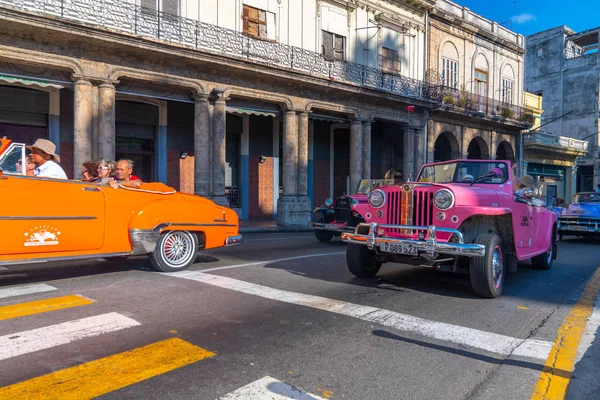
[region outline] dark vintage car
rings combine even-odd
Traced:
[[[572,198],[571,202],[568,207],[564,209],[559,219],[558,232],[560,238],[564,235],[574,235],[580,237],[600,237],[600,193],[596,192],[581,192],[575,194]]]
[[[328,198],[322,205],[314,209],[312,213],[312,226],[315,230],[315,235],[318,240],[322,242],[329,242],[333,237],[340,236],[342,232],[353,232],[356,226],[364,221],[361,211],[368,208],[368,195],[374,188],[395,184],[395,180],[391,179],[365,180],[360,181],[355,193],[351,195],[345,194],[335,199]]]

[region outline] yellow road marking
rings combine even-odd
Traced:
[[[524,310],[528,310],[528,307],[524,306],[517,306],[518,309]]]
[[[578,302],[573,308],[559,329],[557,337],[550,352],[530,400],[564,399],[574,366],[578,347],[589,317],[592,313],[594,302],[600,290],[600,268],[598,268],[583,292]]]
[[[41,313],[80,306],[94,303],[94,301],[79,295],[70,295],[61,297],[23,303],[5,306],[0,307],[0,321],[15,318]]]
[[[216,354],[178,338],[173,338],[86,363],[8,386],[0,388],[0,398],[4,400],[32,398],[39,399],[91,399],[184,366],[215,355]]]

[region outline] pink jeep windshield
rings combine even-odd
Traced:
[[[417,182],[448,183],[469,183],[498,184],[505,183],[508,179],[508,165],[504,162],[477,162],[461,161],[459,162],[451,162],[442,164],[428,165],[423,168],[418,178]]]

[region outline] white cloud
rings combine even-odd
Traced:
[[[527,22],[536,20],[536,18],[534,15],[527,13],[522,13],[522,14],[511,17],[512,22],[516,24],[522,24],[527,23]]]

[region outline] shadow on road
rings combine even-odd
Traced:
[[[541,372],[544,368],[544,361],[536,362],[505,358],[499,358],[481,354],[462,349],[458,349],[442,345],[429,343],[424,341],[403,337],[393,333],[383,330],[373,330],[372,332],[374,336],[399,341],[448,353],[492,364],[513,366],[530,369]],[[555,369],[552,374],[559,377],[568,378],[572,375],[570,372],[565,370]]]
[[[391,263],[384,264],[378,274],[371,278],[357,278],[348,271],[344,257],[332,262],[330,258],[320,261],[316,260],[309,262],[287,262],[266,264],[265,268],[281,269],[303,277],[338,283],[350,284],[374,290],[414,291],[454,298],[485,300],[472,292],[468,269],[458,269],[456,273],[439,272],[430,268]],[[520,262],[517,273],[507,274],[502,297],[515,297],[527,300],[558,304],[563,304],[574,291],[580,289],[581,285],[589,279],[600,263],[593,245],[599,242],[592,239],[577,239],[559,242],[558,257],[551,270],[540,270],[533,268],[529,260]],[[345,251],[346,243],[339,241],[318,244],[319,249],[329,249],[333,251]]]

